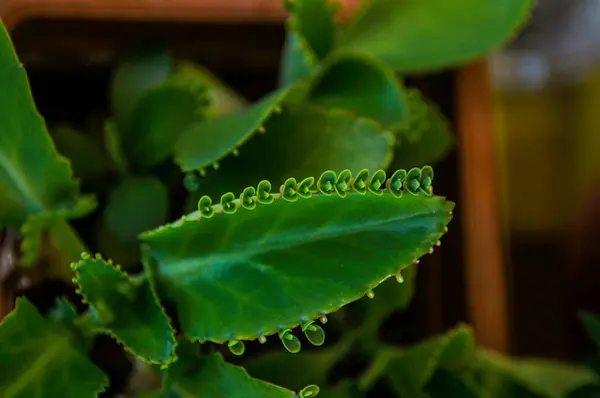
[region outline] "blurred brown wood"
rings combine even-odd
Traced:
[[[462,209],[462,221],[467,292],[467,300],[469,319],[474,325],[477,341],[483,346],[503,352],[509,350],[506,271],[503,259],[499,205],[499,192],[496,175],[497,171],[497,164],[495,160],[492,99],[491,86],[487,63],[482,60],[459,69],[457,78],[456,103],[457,114],[459,166],[461,175],[461,199],[458,204]]]
[[[0,16],[9,30],[22,21],[29,19],[88,19],[169,22],[179,21],[184,22],[254,23],[279,22],[285,19],[286,13],[282,6],[281,0],[2,0],[0,4]],[[345,7],[357,4],[359,0],[342,0]]]

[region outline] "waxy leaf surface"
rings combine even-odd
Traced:
[[[68,207],[75,203],[79,190],[79,184],[72,177],[72,173],[68,160],[58,154],[47,130],[43,120],[37,111],[31,95],[25,70],[17,58],[7,32],[0,21],[0,225],[18,227],[24,222],[28,214],[52,210],[58,207]]]
[[[6,317],[0,325],[0,393],[2,398],[37,398],[54,397],[77,398],[95,398],[108,384],[108,378],[89,360],[83,343],[69,325],[63,324],[54,318],[46,319],[40,315],[35,307],[25,299],[17,299],[15,310]]]
[[[339,50],[370,54],[389,64],[392,68],[406,72],[430,70],[449,66],[472,59],[501,44],[513,36],[517,28],[526,18],[532,5],[532,0],[505,0],[501,1],[473,0],[450,1],[446,0],[369,0],[363,10],[344,27],[338,45]]]
[[[147,278],[143,277],[132,279],[118,269],[102,260],[86,256],[76,266],[76,281],[84,298],[90,305],[92,314],[100,328],[106,333],[114,337],[137,356],[149,362],[156,363],[169,363],[175,359],[174,352],[176,343],[173,330],[163,309],[158,302],[157,298]]]
[[[298,398],[294,392],[250,377],[243,368],[226,363],[220,354],[212,354],[200,357],[192,351],[194,347],[188,343],[181,343],[177,353],[179,360],[168,368],[165,384],[167,388],[181,398],[209,397],[214,398]]]
[[[156,276],[157,290],[167,292],[175,302],[185,335],[195,340],[221,342],[228,340],[253,339],[290,328],[336,310],[347,303],[357,300],[387,277],[406,267],[428,252],[441,236],[451,217],[452,203],[440,197],[415,196],[407,193],[398,199],[389,192],[381,195],[350,192],[344,197],[319,194],[293,202],[281,199],[267,205],[259,204],[254,210],[240,209],[234,214],[217,214],[211,218],[201,218],[198,211],[170,225],[143,234],[141,239],[145,242],[146,264]]]

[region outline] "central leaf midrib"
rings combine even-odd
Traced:
[[[44,370],[58,355],[65,348],[66,344],[51,344],[50,347],[45,350],[44,353],[37,358],[32,366],[28,367],[26,371],[20,374],[15,383],[10,388],[6,390],[3,397],[8,398],[16,397],[30,384],[34,383],[40,379],[38,376],[44,372]],[[67,340],[63,338],[62,341],[66,342]],[[37,343],[41,343],[39,339]]]
[[[240,250],[217,255],[210,255],[200,258],[189,258],[177,261],[171,261],[167,260],[168,266],[163,269],[160,274],[167,275],[172,278],[180,278],[188,274],[198,272],[199,262],[206,264],[217,262],[221,259],[227,259],[230,263],[234,258],[247,259],[258,254],[264,254],[269,252],[280,251],[290,247],[297,246],[297,242],[301,242],[302,245],[309,244],[318,241],[334,238],[340,238],[401,220],[405,221],[409,221],[419,217],[436,215],[439,211],[430,211],[421,213],[408,215],[400,215],[382,220],[368,223],[362,223],[343,230],[329,233],[313,234],[307,234],[301,239],[289,239],[285,242],[276,243],[269,243],[265,241],[258,241],[255,245],[247,244],[244,246],[255,248],[252,250]],[[440,208],[441,209],[448,202],[442,202]]]
[[[41,212],[45,210],[44,206],[38,199],[28,183],[23,183],[23,181],[28,181],[26,177],[21,174],[13,165],[5,155],[4,153],[0,152],[0,167],[6,171],[6,173],[9,178],[9,185],[12,181],[12,185],[17,188],[18,191],[26,204],[27,209],[31,212]],[[33,208],[29,208],[28,204]]]

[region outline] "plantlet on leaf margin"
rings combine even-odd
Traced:
[[[300,341],[291,331],[302,324],[302,330],[310,342],[318,345],[324,342],[324,332],[310,321],[319,318],[326,322],[326,314],[336,311],[342,306],[370,294],[379,283],[415,262],[438,242],[451,218],[452,203],[432,195],[433,170],[427,166],[420,169],[398,170],[388,179],[385,172],[362,170],[353,178],[349,169],[341,172],[326,171],[317,179],[310,177],[300,181],[290,177],[273,194],[271,182],[263,180],[256,187],[248,187],[239,195],[225,193],[216,204],[206,195],[198,201],[198,210],[172,223],[142,234],[144,264],[157,291],[169,294],[177,308],[184,335],[192,341],[226,343],[236,355],[243,353],[241,340],[264,340],[268,335],[277,334],[288,352],[299,352]],[[373,266],[366,268],[360,258],[369,257]],[[333,252],[337,262],[329,263]]]

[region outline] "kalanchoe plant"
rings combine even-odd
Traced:
[[[0,226],[18,234],[20,241],[19,266],[71,281],[88,309],[80,313],[67,299],[59,299],[47,314],[22,297],[0,326],[0,397],[95,397],[110,385],[107,376],[88,357],[95,335],[108,334],[161,379],[160,389],[131,392],[140,397],[314,397],[332,366],[355,345],[373,351],[373,364],[356,380],[345,381],[320,393],[327,397],[360,397],[380,380],[389,380],[398,396],[420,397],[437,396],[435,391],[479,391],[489,386],[476,377],[492,366],[473,351],[472,332],[465,326],[410,348],[389,347],[377,340],[377,329],[389,313],[409,302],[415,263],[438,245],[452,217],[453,203],[432,193],[433,169],[426,165],[442,158],[452,143],[447,124],[440,112],[419,91],[404,88],[397,73],[433,70],[471,59],[508,38],[527,13],[530,0],[485,1],[481,0],[445,1],[369,0],[348,21],[337,21],[335,5],[324,0],[284,1],[291,12],[278,89],[251,105],[197,65],[175,63],[167,53],[149,50],[124,62],[115,73],[110,92],[112,113],[98,136],[67,128],[52,129],[53,140],[33,103],[26,78],[5,30],[0,30]],[[319,347],[327,342],[323,325],[331,314],[364,296],[374,298],[376,287],[391,277],[403,285],[385,283],[376,292],[384,298],[376,305],[363,305],[363,324],[320,350],[294,356],[306,342]],[[251,342],[277,341],[285,348],[245,364],[253,376],[278,367],[284,388],[255,379],[225,358],[242,355]],[[94,227],[92,236],[81,238],[68,220],[84,217]],[[94,196],[82,194],[71,170],[99,195],[99,210]],[[186,206],[176,199],[182,180],[189,193]],[[100,247],[106,256],[89,254],[88,248]],[[105,174],[118,178],[116,184],[106,184]]]

